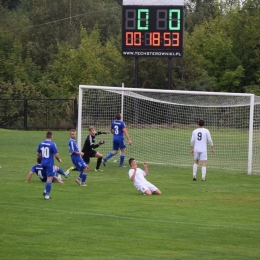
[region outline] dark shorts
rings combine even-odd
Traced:
[[[88,164],[89,164],[90,160],[91,157],[95,157],[95,156],[97,152],[94,150],[93,149],[90,153],[86,154],[85,153],[83,157],[82,157],[84,161]]]

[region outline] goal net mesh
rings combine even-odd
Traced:
[[[79,125],[81,129],[81,148],[88,134],[88,126],[93,125],[97,131],[110,131],[111,123],[115,118],[116,113],[121,112],[129,134],[133,143],[131,146],[127,145],[127,150],[125,163],[127,164],[128,158],[133,157],[140,161],[146,161],[150,163],[163,164],[181,166],[189,166],[193,165],[193,155],[190,154],[190,142],[192,131],[198,127],[198,120],[202,117],[205,121],[205,127],[210,130],[215,149],[215,154],[211,155],[211,149],[208,149],[208,167],[231,170],[247,171],[248,165],[249,128],[250,114],[250,96],[214,95],[214,93],[205,94],[201,95],[176,92],[172,93],[159,92],[135,91],[131,91],[119,89],[94,89],[90,86],[86,86],[82,88],[82,113]],[[252,172],[260,172],[260,112],[260,97],[255,97],[253,128],[253,139]],[[105,138],[106,144],[99,147],[97,150],[105,156],[112,151],[112,135],[100,136],[100,139]],[[107,163],[112,163],[114,157]]]

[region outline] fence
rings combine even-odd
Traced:
[[[33,129],[37,130],[44,129],[56,130],[61,129],[66,129],[75,128],[77,119],[76,100],[72,99],[0,99],[0,128],[11,129],[23,129],[28,130]]]

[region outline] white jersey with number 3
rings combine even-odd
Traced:
[[[194,153],[199,152],[199,153],[203,152],[207,152],[207,143],[208,141],[210,145],[213,146],[213,144],[209,130],[205,128],[198,128],[193,131],[191,139],[191,146],[194,146]]]

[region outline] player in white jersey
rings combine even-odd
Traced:
[[[129,171],[129,178],[134,182],[134,186],[140,191],[144,194],[142,195],[150,195],[154,194],[159,195],[161,194],[161,192],[158,188],[148,181],[146,180],[144,176],[146,176],[149,174],[148,171],[148,166],[146,162],[144,162],[144,171],[141,169],[137,167],[137,164],[135,159],[134,158],[130,158],[129,161],[131,168]]]
[[[199,128],[195,129],[192,133],[191,142],[191,154],[194,154],[193,176],[193,180],[196,181],[196,175],[199,162],[200,161],[201,161],[202,167],[202,181],[206,181],[206,173],[207,153],[207,143],[209,143],[212,149],[212,154],[214,154],[214,148],[212,139],[210,133],[208,129],[204,128],[204,123],[205,123],[203,119],[199,119]]]

